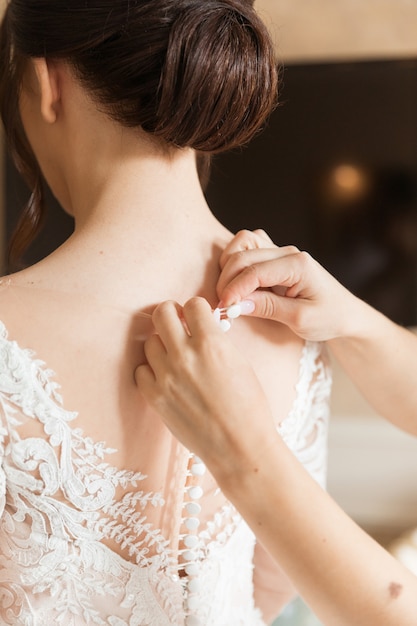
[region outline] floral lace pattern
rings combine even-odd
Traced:
[[[263,626],[263,621],[253,602],[252,561],[255,540],[253,534],[231,505],[225,502],[198,534],[197,587],[193,589],[193,614],[188,618],[185,600],[189,592],[187,577],[178,577],[178,560],[161,531],[148,521],[148,510],[165,506],[162,494],[142,489],[145,474],[115,468],[108,460],[114,450],[83,435],[81,429],[71,427],[77,413],[65,410],[52,372],[31,352],[8,340],[6,330],[2,324],[0,330],[0,541],[0,623],[9,625],[43,626],[55,623],[65,626],[92,624],[115,626],[166,626],[170,625]],[[318,344],[306,344],[303,352],[296,400],[292,411],[279,427],[282,436],[318,480],[323,481],[325,466],[326,431],[330,378]],[[105,540],[112,540],[128,553],[130,560],[125,559],[106,545]],[[26,424],[39,425],[36,436],[23,432]]]

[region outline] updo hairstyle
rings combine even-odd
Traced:
[[[44,190],[39,167],[25,136],[20,119],[18,105],[23,73],[28,58],[39,57],[54,60],[63,59],[72,66],[78,79],[89,92],[101,110],[125,127],[139,127],[169,144],[180,148],[189,147],[202,154],[215,154],[247,143],[262,126],[276,103],[277,71],[272,44],[267,29],[254,10],[250,0],[9,0],[0,31],[0,107],[7,141],[15,165],[29,186],[31,197],[21,217],[11,243],[11,258],[18,258],[38,233],[43,219]]]

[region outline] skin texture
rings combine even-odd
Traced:
[[[186,446],[203,458],[224,492],[233,502],[273,557],[280,562],[302,596],[326,626],[414,626],[417,616],[417,579],[354,523],[310,477],[286,447],[275,431],[268,402],[251,367],[214,322],[209,305],[202,299],[192,299],[183,308],[171,301],[157,307],[152,316],[156,334],[144,344],[147,363],[136,368],[136,381],[147,401],[155,407],[165,423]],[[254,314],[286,323],[305,339],[325,340],[355,381],[361,381],[369,399],[378,408],[387,403],[386,416],[395,407],[391,420],[416,434],[415,369],[408,369],[417,352],[414,335],[391,322],[349,293],[309,256],[293,248],[277,248],[262,231],[239,233],[226,248],[220,260],[222,270],[218,284],[218,294],[225,307],[244,298],[255,302]],[[374,370],[378,368],[379,380],[390,380],[390,385],[377,385]],[[402,396],[402,406],[396,406]]]
[[[220,255],[234,236],[213,217],[202,191],[193,150],[171,148],[137,128],[123,128],[100,110],[66,63],[38,58],[28,62],[20,103],[23,125],[46,180],[65,211],[74,216],[75,232],[57,250],[35,265],[6,278],[0,290],[0,318],[8,329],[10,338],[31,349],[55,372],[66,408],[77,410],[77,423],[86,435],[118,450],[112,456],[113,465],[151,475],[150,492],[166,488],[167,466],[172,446],[187,455],[140,392],[133,375],[137,366],[145,362],[144,341],[152,332],[151,314],[157,303],[169,299],[183,303],[196,294],[216,306]],[[292,406],[303,342],[284,325],[272,324],[268,320],[244,318],[230,333],[231,341],[240,346],[261,383],[276,423],[285,418]],[[294,587],[260,544],[256,544],[254,560],[255,601],[267,622],[272,621],[294,594]],[[171,516],[150,521],[171,536]],[[110,548],[129,559],[128,550],[109,538]]]

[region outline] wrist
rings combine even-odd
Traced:
[[[394,354],[399,344],[399,331],[407,332],[381,313],[356,297],[352,307],[349,310],[349,318],[340,334],[327,342],[330,351],[355,384],[361,389],[363,379],[369,380],[370,372],[378,370],[377,363],[385,359],[387,354]]]
[[[380,333],[380,328],[391,322],[382,314],[359,298],[352,295],[348,308],[344,308],[343,312],[340,315],[340,322],[339,327],[334,337],[327,342],[330,347],[336,346],[342,343],[349,342],[353,343],[357,341],[361,343],[374,336]]]
[[[260,496],[259,487],[264,477],[270,475],[276,463],[280,463],[280,454],[290,454],[285,444],[275,429],[270,433],[261,438],[253,436],[249,445],[235,445],[229,448],[226,454],[220,456],[209,466],[212,473],[223,492],[230,500],[236,504],[243,499],[252,498],[258,493]]]

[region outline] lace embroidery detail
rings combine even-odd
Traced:
[[[115,451],[101,442],[95,442],[71,425],[77,414],[64,409],[58,385],[53,379],[53,373],[33,353],[8,340],[6,330],[0,322],[0,453],[3,460],[0,471],[0,623],[33,626],[55,623],[67,626],[98,624],[113,626],[183,626],[186,620],[185,603],[188,581],[177,578],[177,564],[167,539],[148,522],[148,507],[164,507],[163,495],[140,488],[147,475],[113,467],[106,459]],[[264,626],[260,614],[253,605],[252,560],[255,538],[233,507],[223,499],[223,503],[198,534],[198,569],[199,589],[193,592],[195,615],[206,626],[227,626],[233,625]],[[325,462],[325,428],[329,386],[328,372],[320,359],[321,347],[308,343],[303,350],[296,402],[290,414],[279,427],[288,445],[318,474],[323,475]],[[42,425],[45,437],[21,436],[22,428],[28,420]],[[113,539],[133,560],[127,561],[104,544],[103,539]]]
[[[325,483],[327,462],[327,441],[329,410],[329,400],[331,389],[331,375],[328,359],[322,344],[307,341],[304,347],[300,363],[300,373],[298,382],[296,386],[296,397],[292,408],[285,420],[278,425],[278,431],[288,446],[316,480],[324,487]]]

